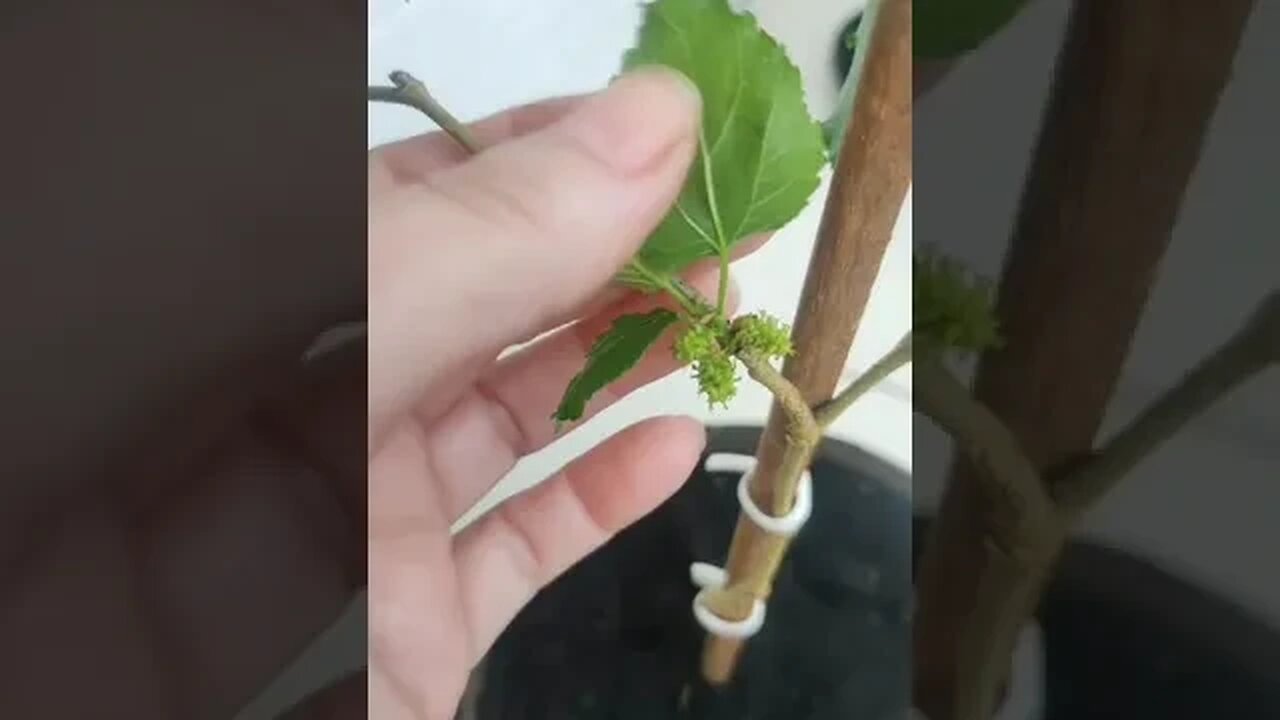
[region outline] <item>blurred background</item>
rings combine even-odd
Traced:
[[[1280,29],[1280,2],[1257,2],[1204,146],[1102,432],[1105,436],[1124,423],[1239,327],[1263,296],[1280,282],[1280,246],[1274,241],[1280,221],[1280,147],[1275,142],[1274,73],[1280,49],[1272,40]],[[1280,583],[1272,548],[1280,547],[1280,526],[1275,520],[1280,498],[1280,378],[1274,369],[1252,380],[1149,458],[1087,517],[1085,535],[1139,554],[1170,571],[1223,594],[1280,628]],[[1006,28],[960,64],[915,105],[914,120],[915,180],[924,196],[916,242],[936,242],[975,271],[998,278],[1070,4],[1063,0],[1035,0]],[[929,422],[915,421],[914,498],[918,506],[933,506],[940,494],[949,443]]]

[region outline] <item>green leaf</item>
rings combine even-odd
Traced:
[[[623,272],[622,282],[652,289],[651,275],[670,276],[702,258],[726,257],[734,245],[748,236],[780,228],[802,211],[819,182],[819,173],[825,161],[822,128],[808,113],[800,73],[780,45],[760,28],[754,16],[735,13],[725,0],[656,0],[647,6],[637,45],[624,56],[624,70],[649,65],[663,65],[680,71],[698,87],[703,99],[703,120],[698,154],[677,203],[636,256],[646,272]]]
[[[1025,4],[1027,0],[913,0],[913,52],[916,57],[939,59],[950,58],[972,50],[1007,24]]]
[[[598,338],[589,352],[585,367],[570,382],[559,407],[553,417],[558,423],[572,422],[581,418],[591,397],[617,379],[637,364],[647,351],[678,318],[674,312],[660,308],[645,314],[624,315],[615,320],[611,328]]]

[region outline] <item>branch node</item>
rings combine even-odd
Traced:
[[[814,411],[815,420],[821,429],[825,430],[833,424],[864,395],[893,373],[911,361],[913,353],[913,333],[908,332],[894,347],[848,386],[829,401],[818,406]]]
[[[1054,484],[1054,492],[1065,512],[1077,515],[1084,512],[1120,482],[1143,460],[1158,449],[1190,421],[1253,376],[1280,361],[1280,291],[1272,291],[1260,303],[1247,322],[1232,336],[1195,366],[1175,385],[1169,389],[1081,465],[1065,473],[1061,481]]]

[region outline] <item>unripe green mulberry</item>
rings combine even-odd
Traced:
[[[913,261],[913,329],[918,347],[935,351],[960,350],[977,352],[1000,344],[999,329],[993,307],[989,284],[968,272],[959,262],[927,249],[916,251]]]
[[[676,358],[683,364],[693,363],[705,358],[723,353],[715,331],[706,325],[692,325],[675,341],[674,350]]]
[[[681,363],[690,364],[701,391],[712,407],[718,405],[725,406],[736,394],[738,377],[734,358],[730,354],[731,333],[729,324],[723,317],[706,317],[687,328],[676,341],[673,349],[675,356]]]
[[[726,407],[728,403],[736,394],[738,379],[734,360],[725,354],[716,354],[699,359],[694,366],[694,373],[701,391],[706,397],[710,406],[720,405]]]
[[[738,317],[733,321],[731,333],[734,351],[749,351],[768,358],[781,358],[791,355],[793,351],[790,335],[790,328],[779,320],[765,313],[761,312]]]

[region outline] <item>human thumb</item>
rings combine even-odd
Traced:
[[[470,369],[479,353],[493,352],[545,329],[599,292],[654,229],[677,198],[697,145],[700,103],[694,86],[677,73],[654,69],[625,75],[550,126],[484,151],[466,163],[421,177],[405,178],[383,197],[370,198],[369,245],[369,418],[371,443],[376,444],[377,432],[431,390],[433,381],[449,375],[449,387],[466,386],[459,369]]]

